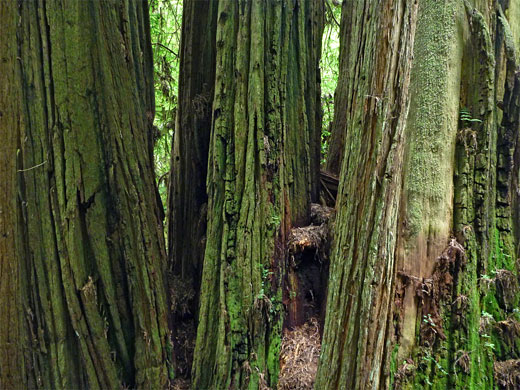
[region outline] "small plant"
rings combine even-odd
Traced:
[[[429,325],[433,328],[437,327],[431,316],[431,314],[426,314],[428,315],[423,315],[423,322]]]
[[[493,318],[492,314],[489,313],[485,311],[482,311],[482,315],[481,313],[482,317],[484,317],[490,319],[490,320],[493,319]]]
[[[489,290],[491,286],[495,283],[495,278],[490,276],[486,274],[482,274],[480,278],[480,281],[482,285],[485,289]]]
[[[274,307],[272,299],[266,294],[266,291],[270,291],[269,288],[269,278],[275,273],[266,268],[263,264],[259,264],[262,276],[261,281],[261,287],[257,295],[255,300],[255,304],[259,307],[264,304],[268,309],[268,311],[272,313],[274,311]]]
[[[257,296],[257,299],[260,300],[268,297],[265,294],[265,292],[263,288],[262,288],[259,292]]]
[[[481,337],[488,338],[490,337],[486,334],[492,325],[496,322],[494,318],[491,314],[484,311],[483,310],[480,319],[479,334],[480,332]]]
[[[492,352],[495,348],[495,344],[491,343],[491,336],[490,336],[487,334],[482,334],[481,337],[485,340],[483,345],[485,346],[483,347],[490,349]]]
[[[481,120],[477,118],[473,118],[469,111],[465,109],[461,109],[463,110],[460,110],[460,121],[464,123],[464,122],[469,123],[482,123],[482,120]]]
[[[423,361],[430,363],[433,363],[435,366],[442,374],[447,375],[448,375],[448,373],[440,363],[433,357],[429,351],[427,351],[425,356],[422,357]]]
[[[271,225],[277,228],[279,227],[281,223],[281,219],[280,215],[276,214],[273,214],[271,217]]]

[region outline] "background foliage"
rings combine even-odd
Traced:
[[[154,77],[156,106],[155,123],[157,131],[154,153],[155,159],[155,167],[160,194],[164,205],[166,205],[168,172],[170,168],[170,159],[171,145],[175,124],[175,116],[177,105],[178,79],[180,60],[179,53],[182,19],[182,0],[152,0],[150,4],[150,16],[151,34],[154,57]]]
[[[326,13],[325,26],[322,44],[322,54],[320,63],[321,73],[322,103],[323,112],[322,133],[322,143],[321,147],[322,155],[322,165],[326,161],[330,131],[330,125],[333,119],[334,111],[334,93],[337,85],[339,64],[339,24],[341,17],[341,5],[330,0],[326,0]]]

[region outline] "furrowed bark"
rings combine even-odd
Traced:
[[[0,388],[15,388],[24,383],[25,372],[24,361],[24,349],[27,344],[27,335],[23,332],[24,318],[21,308],[23,299],[21,292],[22,277],[20,264],[16,260],[17,221],[16,204],[17,196],[16,173],[16,157],[17,143],[21,125],[20,120],[15,114],[19,111],[20,102],[17,88],[8,81],[17,78],[17,48],[15,39],[1,45],[2,49],[0,56],[0,137],[2,141],[0,145],[0,158],[2,162],[0,169],[0,300],[0,310],[3,318],[0,322]],[[3,22],[3,35],[8,36],[16,36],[16,9],[7,2],[0,2],[0,18]]]
[[[341,29],[349,28],[350,50],[343,52],[342,64],[349,64],[348,71],[340,73],[338,84],[347,83],[346,94],[336,92],[336,105],[347,107],[344,121],[345,149],[337,203],[337,214],[335,226],[335,239],[332,250],[326,315],[319,368],[315,389],[376,389],[386,381],[383,369],[392,333],[393,298],[400,206],[405,165],[406,128],[410,101],[411,57],[417,23],[417,6],[404,1],[387,1],[377,4],[369,1],[344,4]]]
[[[11,214],[17,211],[19,231],[15,256],[9,258],[10,268],[19,270],[19,276],[2,283],[23,298],[17,309],[20,316],[20,332],[27,337],[13,347],[23,352],[21,382],[15,387],[40,388],[119,388],[123,386],[142,388],[163,388],[168,378],[166,361],[170,359],[166,313],[167,306],[163,275],[166,265],[164,242],[153,169],[151,128],[154,114],[151,53],[147,2],[100,2],[18,1],[7,6],[16,29],[3,37],[11,55],[16,46],[16,74],[8,79],[7,88],[18,91],[7,117],[20,124],[17,136],[17,149],[4,156],[10,169],[17,169],[17,207],[9,210]],[[9,378],[2,355],[2,378]],[[5,171],[8,182],[14,171]],[[7,347],[2,338],[2,352]]]
[[[414,4],[398,1],[348,3],[344,4],[342,29],[349,32],[346,47],[355,48],[355,55],[343,50],[342,66],[351,65],[340,77],[335,112],[347,106],[343,129],[345,140],[329,286],[328,302],[322,353],[316,389],[381,389],[512,388],[519,385],[514,372],[519,355],[518,310],[518,233],[516,220],[519,153],[517,149],[519,93],[516,74],[519,37],[511,26],[518,23],[518,6],[512,2],[496,4],[490,1],[440,1],[420,0]]]
[[[255,389],[276,385],[279,368],[279,354],[283,319],[282,288],[285,267],[284,244],[290,226],[309,222],[310,203],[317,195],[319,126],[314,127],[319,120],[319,75],[317,69],[322,26],[322,1],[284,1],[219,1],[216,38],[216,70],[207,184],[208,194],[208,224],[201,293],[199,322],[193,367],[193,388]]]

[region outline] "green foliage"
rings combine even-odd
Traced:
[[[179,55],[182,18],[182,0],[152,0],[150,6],[150,22],[154,61],[154,81],[156,108],[155,120],[154,124],[157,128],[156,141],[154,150],[155,166],[159,190],[164,205],[166,205],[167,191],[167,178],[170,167],[170,155],[175,123],[175,115],[177,107],[178,81],[180,60]]]
[[[339,69],[339,22],[341,18],[341,6],[336,5],[330,1],[326,2],[325,26],[322,43],[322,53],[320,62],[321,74],[322,104],[323,111],[322,132],[322,142],[321,146],[322,164],[326,161],[332,120],[334,115],[334,94],[337,84]]]
[[[474,122],[478,123],[482,123],[482,120],[475,118],[473,118],[469,111],[465,109],[461,109],[463,110],[460,110],[460,121],[467,124]]]

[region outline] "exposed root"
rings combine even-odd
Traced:
[[[334,212],[331,208],[312,203],[311,208],[311,220],[313,224],[309,226],[294,228],[290,231],[287,242],[286,261],[286,272],[284,279],[283,302],[287,311],[284,326],[290,328],[302,325],[311,317],[318,317],[323,321],[325,304],[328,273],[329,226],[328,222]]]
[[[503,321],[496,322],[496,325],[499,331],[502,335],[501,339],[505,340],[506,339],[513,340],[520,337],[520,322],[510,318]]]
[[[520,388],[520,360],[509,360],[505,361],[498,361],[494,363],[494,371],[495,379],[498,385],[501,390],[516,390]]]
[[[320,338],[320,332],[317,318],[311,318],[308,322],[301,326],[294,328],[294,330],[285,329],[282,344],[280,360],[281,362],[281,368],[277,390],[312,390],[314,385],[321,345]]]
[[[332,208],[313,203],[311,206],[311,220],[312,224],[304,227],[294,228],[290,231],[287,244],[289,254],[294,256],[310,250],[318,251],[324,249],[326,242],[327,242],[329,230],[328,223],[333,214],[333,210]]]

